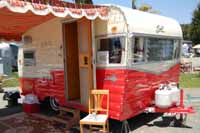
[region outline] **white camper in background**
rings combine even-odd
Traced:
[[[17,58],[18,50],[18,46],[16,46],[16,45],[3,42],[1,43],[0,44],[0,74],[3,75],[9,75],[13,72],[12,71],[14,67],[16,70],[17,66]]]

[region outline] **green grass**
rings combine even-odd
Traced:
[[[180,86],[183,88],[200,88],[200,74],[198,73],[194,74],[190,74],[182,73],[180,76]]]
[[[18,74],[19,73],[16,72],[12,73],[12,75],[6,78],[7,79],[3,82],[2,87],[15,87],[19,86],[19,79]]]

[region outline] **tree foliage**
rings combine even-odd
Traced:
[[[137,9],[136,5],[136,1],[138,0],[132,0],[132,9]]]
[[[145,4],[137,8],[141,11],[152,13],[155,14],[160,14],[160,12],[158,11],[153,9],[151,5]]]
[[[152,6],[148,5],[149,4],[145,4],[139,7],[137,8],[142,11],[149,12],[151,9],[152,11]]]
[[[183,33],[183,39],[186,40],[191,40],[191,37],[190,39],[191,35],[190,37],[191,25],[189,24],[182,24],[181,26]]]
[[[132,0],[132,7],[133,9],[137,9],[141,11],[152,13],[156,14],[160,14],[160,12],[156,10],[153,10],[152,6],[151,6],[147,4],[141,5],[143,6],[137,7],[136,2],[138,1],[136,0]]]
[[[75,0],[75,3],[86,4],[93,4],[93,1],[91,0]]]
[[[199,44],[200,42],[200,2],[197,7],[194,11],[191,25],[191,34],[190,32],[191,36],[191,40],[192,40],[194,44]]]

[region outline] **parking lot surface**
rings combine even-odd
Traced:
[[[70,132],[75,133],[79,131],[77,130],[66,130],[64,126],[58,123],[55,123],[51,121],[49,121],[48,117],[46,117],[42,115],[28,115],[22,112],[21,107],[19,106],[11,108],[6,107],[7,103],[6,101],[2,101],[2,99],[3,93],[0,93],[0,129],[1,133],[44,133],[48,132],[53,133],[68,133]],[[193,100],[189,103],[186,97],[185,98],[185,102],[187,106],[193,106],[196,112],[197,113],[188,115],[186,124],[181,124],[177,121],[174,126],[170,125],[170,123],[173,119],[173,117],[168,114],[145,114],[145,113],[128,120],[131,131],[129,132],[138,133],[199,133],[200,131],[200,101],[199,99]],[[117,133],[124,132],[121,129],[122,123],[111,120],[110,123],[110,128],[112,133]],[[200,89],[187,89],[185,94],[189,94],[193,96],[200,96]],[[86,133],[89,130],[85,129]],[[79,128],[77,124],[76,129]]]

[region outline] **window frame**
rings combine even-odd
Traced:
[[[128,61],[127,61],[129,65],[129,66],[135,64],[146,64],[150,63],[163,62],[169,61],[180,60],[181,54],[181,48],[180,50],[181,44],[181,40],[183,39],[174,37],[157,36],[148,36],[136,35],[132,35],[130,36],[129,37],[129,42],[130,42],[128,53]],[[168,60],[154,61],[147,61],[147,47],[148,43],[147,45],[146,42],[148,38],[152,38],[159,39],[167,40],[168,39],[173,41],[174,42],[173,45],[173,53],[172,60]],[[144,40],[143,39],[144,45],[144,61],[142,62],[133,62],[134,58],[134,55],[132,50],[134,49],[135,45],[135,38],[143,38]],[[177,55],[176,56],[174,51],[175,49],[175,41],[177,41],[178,45],[177,43],[179,51]]]
[[[23,61],[24,59],[23,64],[25,67],[29,67],[36,66],[36,51],[34,50],[23,50]],[[24,55],[26,54],[24,53],[33,53],[33,59],[26,59]],[[26,63],[26,61],[29,61],[30,63],[30,60],[34,60],[32,62],[34,63],[30,64]]]
[[[146,51],[147,53],[146,48],[145,37],[141,36],[131,36],[130,39],[130,45],[129,49],[130,49],[128,53],[129,53],[129,60],[131,61],[131,65],[132,64],[142,64],[146,63]],[[144,50],[144,61],[143,62],[132,62],[133,61],[134,61],[134,54],[132,50],[134,50],[135,46],[135,39],[137,38],[143,38],[143,40],[144,46],[143,44]]]
[[[161,40],[162,41],[166,40],[164,41],[169,41],[169,40],[173,42],[172,45],[173,45],[172,50],[172,54],[171,59],[163,59],[163,56],[161,60],[157,61],[158,60],[148,61],[148,58],[147,60],[146,58],[147,62],[152,63],[156,62],[154,63],[159,62],[172,61],[174,60],[174,52],[175,40],[173,39],[166,39],[160,38],[156,38],[157,39],[160,41]],[[164,53],[163,48],[162,46],[162,52],[161,50],[162,53],[162,57]],[[168,45],[166,43],[164,44],[158,44],[161,45]],[[149,38],[146,38],[145,41],[147,41]],[[148,44],[145,44],[147,46],[145,47],[148,48]],[[146,52],[146,56],[147,58],[147,54]],[[152,38],[152,39],[156,39],[154,38]],[[147,49],[145,50],[148,51]],[[146,42],[144,42],[146,43],[148,42]]]
[[[95,41],[96,39],[95,50],[96,48],[95,53],[96,59],[95,57],[96,62],[96,66],[99,67],[115,67],[122,66],[126,66],[126,62],[127,54],[126,55],[127,51],[127,36],[124,34],[119,34],[115,35],[109,35],[98,37],[96,37]],[[121,63],[114,63],[102,64],[98,64],[97,59],[98,45],[100,45],[100,40],[103,39],[107,39],[116,38],[119,37],[123,37],[124,39],[124,51],[122,51],[121,59]]]

